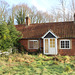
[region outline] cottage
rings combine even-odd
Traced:
[[[59,22],[45,23],[41,23],[31,24],[30,22],[30,18],[28,17],[26,17],[26,24],[20,25],[15,25],[15,27],[16,27],[18,31],[22,32],[23,36],[23,37],[24,38],[20,39],[20,43],[25,47],[27,51],[31,52],[35,52],[39,50],[44,54],[49,55],[55,55],[59,54],[64,55],[75,55],[75,14],[74,17],[74,21],[63,22]]]

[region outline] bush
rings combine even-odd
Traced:
[[[70,57],[69,56],[65,56],[64,58],[64,62],[70,63]]]
[[[65,69],[66,72],[68,72],[72,70],[70,66],[66,66]]]
[[[22,45],[21,45],[19,42],[16,46],[18,50],[18,52],[23,54],[27,52],[26,48]]]
[[[1,21],[0,26],[0,50],[6,51],[7,50],[10,48],[12,48],[12,47],[17,45],[18,43],[17,44],[18,41],[21,37],[21,33],[18,31],[16,29],[14,25],[7,25],[7,23],[3,21]]]
[[[13,55],[14,53],[18,53],[18,49],[15,47],[13,47],[12,51]]]
[[[12,42],[12,40],[9,34],[10,32],[7,26],[6,22],[2,22],[0,25],[0,50],[6,50],[12,46],[11,40]]]
[[[53,64],[58,65],[60,64],[56,61],[54,61]]]
[[[69,61],[70,59],[70,57],[68,56],[66,56],[65,55],[64,60]]]

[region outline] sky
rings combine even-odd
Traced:
[[[43,11],[46,12],[44,11],[49,11],[51,8],[55,6],[55,8],[58,4],[58,0],[5,0],[10,6],[11,7],[14,5],[20,4],[24,3],[28,5],[29,7],[34,6],[39,10]]]

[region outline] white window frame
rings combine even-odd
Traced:
[[[60,49],[71,49],[70,44],[70,40],[66,39],[68,40],[60,40]],[[69,41],[69,48],[61,48],[61,41]]]
[[[29,48],[29,41],[34,41],[32,42],[37,41],[38,43],[38,40],[28,40],[28,49],[39,49],[37,48]]]

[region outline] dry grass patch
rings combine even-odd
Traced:
[[[15,75],[35,75],[33,74],[38,75],[56,75],[54,74],[60,75],[64,75],[68,73],[74,74],[71,72],[75,72],[75,68],[74,70],[75,66],[75,61],[74,59],[73,61],[74,57],[71,58],[70,56],[48,56],[41,54],[37,55],[33,55],[23,54],[24,55],[20,54],[12,54],[8,56],[4,56],[0,57],[0,75],[12,75],[10,74]],[[68,63],[69,60],[70,63]]]

